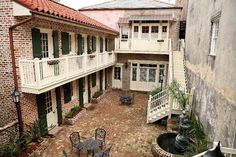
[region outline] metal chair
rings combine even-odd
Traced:
[[[106,133],[105,129],[101,128],[97,128],[95,131],[95,139],[100,140],[102,142],[101,145],[101,150],[105,144],[105,141]]]
[[[80,140],[80,136],[79,132],[74,132],[72,133],[71,133],[70,137],[69,137],[71,142],[72,148],[72,149],[75,148],[78,150],[78,154],[80,154],[80,150],[82,149],[82,144]]]
[[[112,147],[112,145],[106,149],[103,151],[102,151],[95,153],[94,157],[109,157],[110,155],[110,151]]]

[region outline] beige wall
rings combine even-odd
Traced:
[[[235,45],[236,37],[236,20],[235,16],[236,0],[217,0],[213,1],[199,0],[198,1],[190,0],[189,3],[187,23],[186,46],[186,62],[190,87],[196,88],[195,92],[194,111],[199,117],[204,126],[205,131],[211,141],[221,141],[222,145],[236,148],[236,91],[236,75],[235,71],[236,63],[236,43]],[[216,56],[209,56],[211,31],[211,20],[218,12],[221,12],[218,39],[216,45]]]

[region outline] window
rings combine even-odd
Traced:
[[[84,37],[82,37],[82,46],[81,44],[82,48],[82,55],[84,52]]]
[[[109,39],[105,38],[105,51],[108,51],[108,40]]]
[[[162,32],[167,32],[167,26],[162,26]]]
[[[217,19],[213,21],[212,20],[211,29],[211,36],[210,51],[210,55],[215,55],[216,46],[218,37],[219,29],[219,18]]]
[[[164,73],[165,65],[161,64],[160,66],[159,64],[159,83],[161,83],[164,78]]]
[[[92,87],[95,87],[96,85],[96,73],[93,73],[92,76]]]
[[[45,100],[46,108],[46,112],[47,114],[51,112],[52,112],[52,102],[51,95],[51,91],[47,92],[45,94]]]
[[[149,33],[149,26],[142,26],[142,33]]]
[[[48,34],[46,33],[40,33],[41,46],[42,52],[42,57],[44,58],[48,58],[49,57],[49,53],[48,48],[49,50],[48,45]]]
[[[138,32],[139,31],[138,26],[134,26],[134,32]]]
[[[92,36],[92,52],[95,52],[96,50],[96,37],[94,36]]]
[[[152,26],[151,29],[151,33],[158,33],[158,31],[159,27],[157,26]]]
[[[121,67],[115,67],[114,72],[114,79],[117,80],[121,80]]]
[[[155,82],[156,80],[156,71],[157,65],[155,64],[140,64],[140,81],[143,82]]]
[[[65,32],[61,32],[62,47],[62,54],[65,54],[63,55],[68,54],[69,54],[70,51],[69,46],[70,48],[69,44],[70,46],[69,41],[69,33]]]
[[[103,50],[103,39],[104,38],[100,37],[100,51],[102,54]]]
[[[121,41],[127,41],[128,39],[128,35],[122,35],[122,37]]]
[[[121,26],[121,41],[127,41],[128,40],[128,36],[129,28],[128,26]]]
[[[137,64],[132,64],[132,81],[136,81],[137,79]]]

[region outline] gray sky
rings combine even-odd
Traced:
[[[83,7],[92,5],[101,3],[106,2],[111,0],[60,0],[60,4],[61,3],[75,9],[78,9]],[[168,2],[168,0],[160,0],[163,1]],[[170,0],[172,2],[176,0]]]

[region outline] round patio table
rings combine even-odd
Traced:
[[[88,153],[91,152],[92,152],[92,156],[94,156],[94,150],[98,148],[102,145],[102,141],[94,139],[89,139],[85,140],[85,141],[81,143],[81,148],[85,150],[87,150]],[[86,155],[88,156],[88,154]]]

